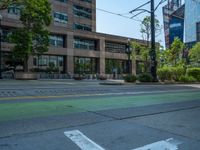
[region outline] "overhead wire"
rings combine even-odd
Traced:
[[[130,13],[129,12],[125,13],[118,13],[107,10],[101,8],[97,8],[97,6],[95,9],[91,8],[89,9],[93,10],[97,11],[96,10],[106,13],[114,15],[120,17],[128,19],[139,22],[143,22],[139,19],[132,18],[126,15],[130,15]],[[72,2],[70,3],[74,4],[74,1],[72,0],[68,0],[68,2]],[[79,3],[80,5],[80,2]]]

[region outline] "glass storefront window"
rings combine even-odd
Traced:
[[[75,73],[80,74],[93,74],[97,73],[97,59],[95,58],[89,58],[79,57],[75,57],[74,64],[75,62],[74,67]]]
[[[44,55],[37,57],[36,55],[33,59],[33,64],[35,69],[37,67],[44,70],[48,68],[48,67],[52,67],[60,69],[58,70],[62,72],[64,71],[64,57],[62,56],[55,56],[48,55]]]
[[[126,74],[128,72],[127,68],[127,64],[128,64],[126,60],[120,60],[110,59],[106,59],[106,64],[105,68],[106,70],[106,74],[112,74],[113,72],[113,70],[117,70],[117,73],[120,74]]]
[[[49,65],[52,64],[55,66],[58,66],[58,62],[57,64],[58,61],[57,58],[59,57],[55,56],[50,56],[49,61]]]
[[[39,62],[38,60],[39,66],[48,66],[48,60],[49,62],[48,56],[42,55],[43,56],[39,56]]]
[[[58,59],[58,61],[59,67],[63,67],[64,66],[64,62],[63,57],[59,56]]]

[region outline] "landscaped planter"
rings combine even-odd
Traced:
[[[73,79],[76,80],[82,80],[83,78],[83,76],[81,75],[76,75],[78,74],[74,75]]]
[[[37,74],[35,73],[30,73],[20,72],[16,72],[15,75],[15,79],[18,80],[37,80]]]

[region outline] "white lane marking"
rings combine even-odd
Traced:
[[[197,88],[200,88],[200,84],[193,84],[189,85],[182,85],[184,86]]]
[[[64,132],[65,137],[66,136],[74,142],[77,146],[81,148],[81,150],[105,150],[105,149],[101,147],[91,140],[78,130],[72,130],[74,131],[70,131]]]
[[[74,142],[77,146],[81,148],[81,150],[106,150],[100,146],[87,137],[82,133],[78,130],[71,130],[73,131],[68,131],[64,132],[65,137],[66,136]],[[178,150],[178,145],[179,145],[183,142],[181,142],[177,140],[172,139],[174,138],[170,138],[170,139],[159,141],[145,146],[134,149],[132,150]]]
[[[182,142],[177,141],[172,138],[165,140],[156,142],[142,147],[134,149],[132,150],[178,150],[178,145],[182,144],[180,143]]]

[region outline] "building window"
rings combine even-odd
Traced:
[[[117,73],[118,74],[124,74],[128,72],[128,70],[127,65],[129,63],[125,60],[120,60],[110,59],[106,59],[106,64],[105,66],[106,74],[113,74],[114,69]]]
[[[68,18],[67,14],[58,12],[54,12],[54,21],[57,22],[65,24],[67,24],[68,20]]]
[[[65,40],[64,36],[56,35],[51,35],[50,38],[50,44],[51,46],[60,47],[65,47],[65,45],[64,42],[65,44],[64,40]]]
[[[92,3],[92,0],[80,0],[83,2]]]
[[[41,55],[43,56],[39,56],[38,65],[41,66],[48,66],[49,62],[49,57],[45,55]]]
[[[74,30],[79,30],[92,31],[92,29],[91,25],[79,24],[75,23],[74,26]]]
[[[196,30],[197,34],[197,41],[200,42],[200,22],[199,23],[198,21]]]
[[[74,40],[74,48],[77,49],[93,50],[97,50],[97,45],[96,42],[97,44],[96,40],[83,39],[78,37],[75,37]]]
[[[79,57],[75,57],[74,62],[74,67],[75,73],[80,74],[96,74],[97,72],[97,59],[95,58],[91,58]]]
[[[111,42],[106,42],[105,50],[108,52],[117,53],[125,53],[126,51],[126,44],[123,44]]]
[[[62,56],[58,56],[58,65],[59,67],[63,67],[64,65],[64,60]]]
[[[12,5],[8,7],[8,12],[9,14],[20,15],[21,11],[19,7],[14,5]]]
[[[81,7],[83,6],[74,5],[73,7],[73,11],[75,16],[89,19],[92,19],[92,10],[89,8]]]
[[[2,32],[2,40],[1,38],[2,42],[11,42],[9,41],[9,37],[12,33],[12,31],[11,30],[3,29]]]
[[[55,0],[63,3],[67,3],[68,0]]]
[[[40,55],[42,56],[34,56],[33,60],[33,64],[36,69],[36,67],[39,68],[40,71],[47,71],[48,68],[53,66],[54,69],[58,68],[57,69],[62,72],[64,69],[64,57],[62,56],[45,55],[44,55]]]

